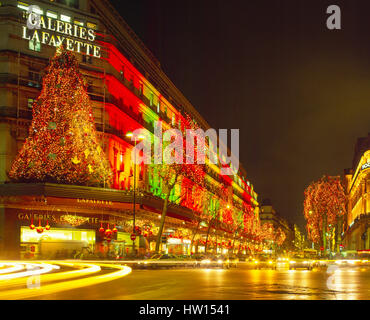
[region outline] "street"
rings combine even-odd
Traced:
[[[104,276],[118,272],[106,264],[97,275],[80,275],[81,279],[63,282],[64,287],[59,284],[58,289],[43,290],[43,277],[54,275],[41,275],[41,289],[21,289],[19,296],[8,296],[12,299],[45,299],[92,300],[96,299],[141,300],[257,300],[261,299],[274,300],[347,300],[370,299],[370,269],[366,267],[356,267],[328,269],[298,270],[279,269],[275,270],[253,270],[245,263],[239,263],[238,268],[224,269],[207,269],[203,268],[143,270],[137,269],[127,272],[116,277],[108,278],[95,284],[93,282],[100,274]],[[0,295],[5,294],[5,300],[9,288],[0,285]],[[90,279],[83,285],[68,285],[74,281],[80,281]],[[32,291],[32,296],[27,294]],[[84,263],[87,267],[90,263]]]

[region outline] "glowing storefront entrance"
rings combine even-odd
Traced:
[[[183,255],[188,255],[190,254],[190,250],[191,240],[175,238],[169,238],[167,241],[166,248],[167,249],[166,251],[167,253]]]
[[[21,226],[20,234],[21,252],[21,258],[61,258],[72,257],[75,252],[79,252],[83,250],[93,251],[96,239],[95,238],[95,230],[83,229],[74,229],[54,228],[50,230],[44,230],[44,232],[40,234],[35,230],[31,230],[29,227]]]

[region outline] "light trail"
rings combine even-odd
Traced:
[[[36,264],[38,263],[20,263],[25,265],[28,270],[23,272],[6,274],[4,275],[0,275],[0,280],[10,280],[23,277],[27,277],[47,273],[55,269],[59,269],[61,267],[53,265],[44,263]],[[29,267],[33,268],[29,271]]]
[[[33,288],[8,290],[5,292],[0,292],[0,299],[7,300],[13,300],[33,298],[41,295],[54,294],[60,292],[98,284],[110,281],[126,276],[131,273],[132,269],[126,266],[119,265],[113,264],[100,264],[98,265],[94,265],[91,267],[105,267],[114,269],[118,269],[118,271],[101,275],[94,276],[81,279],[65,281],[46,285],[42,285],[38,287]],[[77,263],[80,265],[82,263]]]
[[[84,269],[78,270],[69,271],[43,275],[40,278],[40,282],[44,283],[52,281],[65,280],[88,275],[94,273],[98,272],[102,269],[98,266],[85,263],[75,263],[55,261],[48,261],[50,263],[73,267],[85,268]],[[21,277],[23,278],[16,279],[1,283],[0,281],[0,289],[3,287],[12,287],[22,285],[27,285],[27,278]],[[58,266],[55,267],[59,268]]]
[[[0,270],[0,274],[6,274],[16,272],[24,269],[25,268],[24,265],[20,264],[16,264],[10,263],[8,264],[3,264],[0,266],[12,266],[12,267],[1,269]]]

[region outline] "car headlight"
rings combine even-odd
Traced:
[[[200,262],[203,264],[209,264],[211,261],[209,259],[205,259]]]
[[[291,264],[295,264],[297,262],[295,261],[290,261]]]
[[[309,262],[307,261],[302,262],[305,264],[306,264]]]
[[[219,259],[217,262],[219,263],[217,264],[222,264],[223,262],[224,261]]]
[[[268,263],[271,264],[274,262],[270,260],[269,259]]]
[[[254,261],[255,264],[258,264],[260,262],[258,261]]]

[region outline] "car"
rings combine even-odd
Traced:
[[[234,267],[236,268],[238,264],[239,260],[240,259],[236,256],[229,256],[229,261],[230,267]]]
[[[229,258],[221,256],[208,256],[204,257],[200,262],[200,267],[211,268],[223,268],[227,269],[230,268],[230,262]]]
[[[244,255],[239,255],[237,256],[239,260],[240,261],[244,262],[248,261],[248,256]]]
[[[195,261],[200,261],[206,259],[207,259],[207,255],[199,253],[196,253],[192,255],[192,259],[197,260]]]
[[[252,263],[254,264],[254,269],[271,269],[276,270],[277,266],[276,261],[274,258],[270,257],[262,257],[264,256],[257,258],[256,257]]]
[[[313,260],[303,258],[298,256],[295,256],[289,260],[289,270],[304,269],[311,270],[317,265],[315,261]]]

